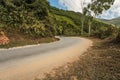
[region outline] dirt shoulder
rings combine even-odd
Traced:
[[[112,43],[108,44],[107,42],[100,40],[96,39],[92,39],[94,43],[92,47],[85,53],[81,56],[80,56],[78,60],[71,63],[68,63],[67,65],[59,67],[60,68],[57,68],[50,73],[46,73],[44,78],[40,79],[39,78],[35,80],[119,80],[120,78],[120,49],[118,45],[110,44]]]

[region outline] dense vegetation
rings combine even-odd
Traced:
[[[76,36],[80,36],[81,34],[81,18],[83,18],[81,13],[77,13],[72,11],[67,11],[58,9],[50,6],[47,0],[0,0],[0,31],[4,31],[11,40],[12,41],[17,39],[20,40],[27,38],[28,39],[33,39],[47,37],[52,37],[56,35]],[[97,37],[100,38],[105,38],[113,34],[115,31],[114,27],[111,25],[95,19],[94,18],[91,24],[91,36]],[[88,24],[89,26],[88,19],[91,17],[85,16],[84,30],[84,34],[81,36],[88,36]]]
[[[39,40],[42,38],[47,38],[51,41],[53,41],[53,39],[47,37],[51,37],[54,36],[55,32],[54,33],[55,29],[53,26],[50,26],[50,22],[51,24],[49,17],[50,19],[50,14],[48,9],[49,3],[48,4],[47,0],[0,0],[0,31],[4,31],[6,35],[7,35],[10,40],[10,44],[8,44],[8,47],[19,46],[28,44],[32,44],[42,42],[44,41]],[[50,42],[47,40],[43,39],[41,40],[45,40],[45,42]],[[3,47],[2,45],[1,47]]]
[[[105,38],[111,35],[112,33],[113,31],[114,33],[114,28],[113,30],[114,27],[110,24],[105,23],[96,19],[93,19],[91,26],[92,26],[91,32],[91,36],[92,36],[100,38]],[[73,33],[77,33],[75,34],[78,35],[76,34],[81,35],[81,25],[82,21],[81,23],[81,18],[83,18],[81,13],[76,13],[72,11],[68,11],[60,10],[56,8],[52,7],[50,10],[51,13],[58,15],[62,17],[64,16],[65,17],[69,18],[71,21],[72,19],[72,21],[75,25],[72,26],[76,26],[77,29],[74,31],[77,31]],[[88,21],[90,17],[86,16],[85,15],[84,29],[84,35],[88,35],[88,29],[89,23],[88,22],[90,21]],[[60,25],[59,22],[60,21],[57,21],[59,25]],[[73,27],[71,31],[75,29]],[[71,24],[73,23],[68,23]],[[102,33],[104,34],[101,34]]]
[[[31,35],[29,36],[39,37],[52,36],[52,30],[49,29],[53,29],[53,27],[48,26],[45,24],[43,23],[47,23],[48,19],[47,21],[48,18],[47,18],[49,14],[47,7],[48,6],[49,6],[48,2],[46,0],[42,1],[44,0],[1,0],[0,3],[0,12],[1,10],[0,14],[1,18],[0,16],[0,21],[2,29],[13,32],[14,31],[20,32],[21,33]]]

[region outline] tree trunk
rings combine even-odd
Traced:
[[[81,36],[83,36],[84,28],[84,22],[85,18],[86,17],[82,16],[81,21]]]
[[[83,26],[84,22],[82,21],[81,31],[81,35],[83,35]]]
[[[91,34],[91,21],[89,21],[89,25],[88,32],[88,36],[92,35]]]

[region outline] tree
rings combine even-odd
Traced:
[[[91,0],[91,4],[90,2],[87,7],[89,10],[90,11],[92,12],[95,17],[98,15],[102,14],[102,12],[109,9],[114,2],[116,0]]]
[[[84,14],[85,16],[84,12],[84,8],[85,0],[81,0],[81,5],[80,3],[81,9],[81,11],[83,15],[82,14],[81,21],[81,35],[83,35],[83,33],[84,29],[83,31],[84,25],[84,19],[85,21]]]
[[[86,8],[88,7],[85,7],[83,13],[83,14],[87,16],[84,18],[87,18],[88,22],[88,36],[92,35],[91,34],[91,26],[93,19],[93,18],[90,11]]]
[[[114,2],[116,0],[91,0],[91,4],[90,2],[86,8],[84,8],[85,15],[89,16],[89,21],[88,22],[89,26],[88,29],[89,27],[88,31],[89,29],[88,34],[89,36],[91,33],[91,26],[93,19],[92,17],[97,18],[95,17],[99,15],[103,13],[101,12],[108,10]],[[91,16],[91,17],[90,18],[90,16]]]
[[[89,17],[88,22],[88,36],[92,35],[91,34],[91,25],[93,20],[93,16],[92,18],[89,14],[88,19]]]

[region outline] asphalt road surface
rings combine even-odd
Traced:
[[[50,71],[54,68],[63,65],[67,64],[66,63],[76,59],[79,56],[89,48],[92,44],[92,42],[90,40],[82,38],[76,37],[60,37],[60,41],[56,41],[56,42],[42,44],[36,45],[27,46],[15,48],[0,50],[0,80],[34,80],[34,78],[41,77],[42,77],[43,73],[49,72]]]

